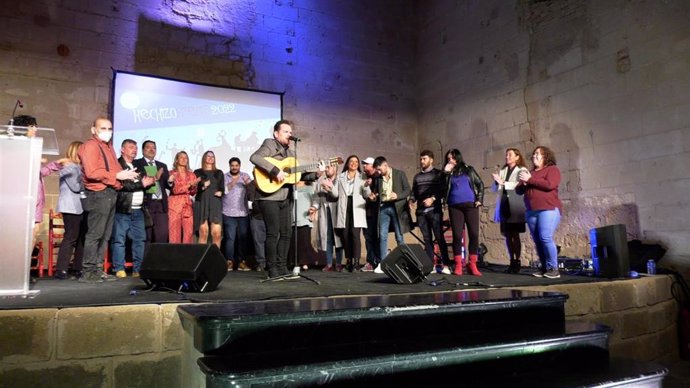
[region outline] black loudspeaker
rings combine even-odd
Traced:
[[[216,245],[196,244],[179,244],[151,243],[146,251],[140,270],[140,276],[150,287],[159,288],[165,288],[179,291],[206,292],[215,290],[227,273],[226,260]]]
[[[409,245],[405,244],[401,244],[387,255],[385,259],[382,260],[381,265],[382,270],[391,278],[400,284],[411,284],[419,282],[430,273],[433,267],[433,263],[428,257],[423,247],[418,244]]]
[[[633,240],[628,242],[628,248],[630,259],[629,261],[631,270],[643,273],[647,273],[647,261],[651,259],[657,262],[665,255],[666,251],[660,244],[654,244],[644,243],[639,240]]]
[[[590,229],[590,241],[594,271],[597,276],[609,278],[627,277],[630,270],[629,253],[627,241],[626,227],[622,224]]]

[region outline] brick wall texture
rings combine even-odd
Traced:
[[[559,189],[565,212],[555,238],[564,255],[575,257],[588,256],[588,229],[621,222],[627,226],[627,237],[662,243],[669,250],[662,264],[688,269],[690,248],[685,193],[690,187],[688,168],[690,128],[690,67],[690,28],[687,22],[690,12],[690,3],[683,1],[653,2],[602,1],[439,1],[420,4],[417,54],[419,147],[435,147],[435,152],[456,145],[468,162],[476,167],[485,182],[489,182],[496,165],[503,165],[505,148],[516,147],[529,156],[537,144],[553,148],[563,178]],[[489,261],[508,262],[499,229],[490,223],[496,196],[486,196],[481,238],[489,248]],[[523,263],[535,256],[527,235]]]

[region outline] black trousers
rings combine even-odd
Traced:
[[[353,197],[348,195],[346,221],[346,228],[337,230],[341,238],[345,253],[346,259],[354,259],[351,264],[355,265],[359,265],[359,261],[361,253],[361,228],[357,227],[354,227],[353,210]]]
[[[292,200],[290,198],[280,201],[263,200],[255,202],[260,203],[260,208],[263,215],[266,228],[266,232],[265,251],[267,267],[269,272],[269,277],[279,276],[287,273],[287,261],[290,245],[292,233]]]
[[[99,274],[103,272],[103,264],[105,253],[112,231],[113,227],[117,193],[114,189],[108,187],[102,191],[86,191],[86,198],[82,200],[83,207],[87,213],[87,231],[85,236],[83,266],[84,273],[90,273]]]
[[[449,265],[448,248],[443,232],[442,218],[443,213],[431,210],[433,211],[418,211],[416,215],[418,226],[422,233],[425,245],[425,250],[429,258],[434,262],[434,237],[438,243],[442,261],[444,265]]]
[[[449,215],[452,229],[453,239],[453,252],[455,256],[461,255],[463,229],[466,225],[468,241],[468,255],[474,255],[478,254],[479,222],[479,209],[471,202],[449,205]]]
[[[298,265],[308,265],[313,264],[314,250],[311,244],[311,226],[301,226],[296,228],[297,232],[298,247],[295,250],[295,240],[294,236],[290,239],[291,241],[289,253],[289,258],[287,267],[289,268]],[[295,263],[295,255],[297,254],[298,263]]]
[[[151,217],[153,224],[152,226],[146,228],[146,243],[147,245],[153,242],[162,243],[169,243],[169,224],[168,215],[164,210],[162,201],[158,200],[149,200],[145,205]]]
[[[69,268],[70,260],[74,252],[74,258],[72,268],[75,271],[82,271],[82,262],[84,254],[84,241],[87,229],[87,218],[85,212],[81,214],[62,213],[64,226],[64,232],[62,241],[59,248],[56,266],[56,270],[67,271]]]

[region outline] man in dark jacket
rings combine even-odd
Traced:
[[[154,242],[161,243],[167,243],[169,240],[168,195],[166,189],[171,189],[169,181],[169,171],[167,165],[159,161],[155,160],[157,153],[156,143],[151,140],[145,140],[142,145],[142,149],[143,157],[132,162],[138,172],[154,177],[155,186],[152,185],[149,189],[144,192],[144,207],[151,218],[149,224],[146,229],[146,244]]]
[[[269,279],[271,278],[288,275],[287,260],[292,233],[292,214],[293,210],[292,191],[292,184],[296,183],[297,175],[288,173],[271,161],[286,162],[285,168],[296,162],[292,159],[286,159],[295,157],[295,152],[289,148],[290,140],[297,140],[293,135],[293,123],[287,120],[279,120],[274,126],[273,137],[264,140],[261,146],[251,155],[250,160],[256,167],[257,184],[259,188],[259,195],[253,205],[259,206],[263,216],[266,229],[265,252]],[[270,193],[261,189],[262,176],[266,176],[278,188]],[[311,173],[301,174],[301,180],[312,181],[317,178],[317,173]],[[323,172],[324,166],[319,166],[319,170]]]
[[[388,235],[391,229],[394,231],[397,244],[399,245],[403,243],[403,234],[410,231],[410,215],[407,201],[411,191],[405,172],[390,167],[385,157],[379,156],[374,161],[373,167],[378,171],[379,176],[369,197],[370,200],[376,200],[379,204],[378,216],[380,256],[383,261],[388,253]],[[384,273],[378,264],[375,273]]]
[[[117,278],[123,278],[127,276],[125,270],[125,254],[127,237],[131,240],[131,245],[133,268],[133,277],[138,277],[139,269],[143,259],[146,237],[144,212],[142,208],[144,200],[144,190],[155,183],[154,177],[143,175],[141,179],[121,181],[122,188],[117,195],[114,224],[111,243],[111,249],[113,269]],[[118,160],[123,170],[134,170],[133,162],[137,152],[137,143],[130,139],[125,139],[121,146],[121,156]]]
[[[411,204],[416,204],[416,219],[423,236],[426,253],[431,260],[435,262],[434,251],[434,237],[438,244],[442,261],[435,266],[435,271],[450,275],[448,249],[442,228],[443,216],[442,200],[445,195],[445,176],[444,172],[434,167],[434,156],[431,150],[423,150],[420,154],[420,172],[413,177]]]

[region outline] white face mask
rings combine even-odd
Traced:
[[[112,137],[112,132],[110,131],[102,131],[104,132],[99,132],[98,135],[99,139],[100,139],[104,142],[109,142]]]

